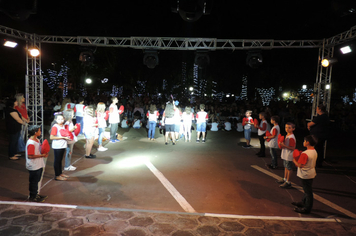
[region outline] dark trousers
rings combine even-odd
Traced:
[[[19,132],[13,134],[9,134],[9,144],[8,153],[9,157],[11,157],[15,156],[15,154],[19,153],[17,152],[18,142],[20,135],[21,131],[17,131]]]
[[[264,134],[260,136],[257,137],[259,137],[260,145],[260,152],[259,150],[260,155],[265,155],[265,143]]]
[[[41,168],[37,170],[29,170],[29,188],[30,198],[35,198],[38,193],[38,184],[41,179],[43,170],[43,168]]]
[[[327,140],[319,138],[318,137],[318,142],[315,146],[315,150],[316,150],[318,157],[317,155],[316,167],[321,167],[324,160],[324,149],[325,141]]]
[[[271,163],[273,167],[277,167],[278,166],[277,155],[277,148],[270,148],[270,152],[272,160],[272,163]]]
[[[313,206],[313,191],[312,189],[313,179],[301,179],[302,185],[304,191],[304,195],[302,201],[307,211],[311,211],[311,210]]]
[[[111,123],[110,130],[110,139],[112,140],[116,140],[117,138],[116,133],[118,129],[118,123]]]
[[[56,177],[62,174],[62,162],[66,149],[67,148],[64,148],[60,149],[53,149],[54,153],[54,167],[55,175]]]

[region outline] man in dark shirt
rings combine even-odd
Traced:
[[[317,152],[318,156],[317,160],[316,167],[322,167],[322,165],[324,158],[324,148],[325,142],[327,139],[329,135],[329,126],[330,120],[326,111],[326,107],[322,104],[320,104],[317,108],[316,113],[317,111],[317,116],[313,118],[313,120],[312,121],[308,123],[308,129],[310,130],[310,134],[315,136],[318,140],[316,147],[315,145],[315,149]]]

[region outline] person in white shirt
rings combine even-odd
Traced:
[[[148,135],[148,139],[154,141],[155,139],[155,133],[157,121],[158,116],[159,118],[159,113],[156,107],[156,105],[152,104],[151,104],[150,108],[146,115],[148,120],[149,126]]]
[[[185,140],[186,142],[190,142],[191,140],[191,132],[192,120],[194,120],[194,115],[190,106],[187,106],[185,109],[185,110],[182,115],[183,121],[183,125]]]
[[[97,105],[96,114],[98,125],[99,136],[98,137],[98,142],[99,148],[98,146],[98,151],[105,151],[108,149],[104,147],[103,148],[102,142],[106,126],[107,126],[106,121],[108,118],[108,112],[105,112],[106,105],[102,102],[99,102]]]
[[[205,104],[200,104],[200,111],[196,113],[197,131],[197,138],[196,142],[199,143],[200,143],[200,134],[202,134],[202,143],[205,143],[206,127],[206,122],[208,119],[208,113],[204,111],[205,107]]]

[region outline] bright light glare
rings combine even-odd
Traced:
[[[12,48],[15,48],[17,45],[17,43],[12,41],[5,41],[4,46]]]
[[[36,57],[40,54],[40,51],[38,49],[34,48],[35,49],[29,49],[29,52],[31,56]]]
[[[226,97],[230,97],[230,95],[226,95]]]
[[[303,89],[307,89],[307,85],[303,85],[302,88]]]
[[[340,48],[340,49],[343,54],[346,54],[352,52],[351,48],[349,47],[351,46],[347,46]]]
[[[84,81],[88,84],[91,84],[92,82],[93,81],[89,78],[88,78]]]
[[[118,166],[121,168],[131,168],[133,167],[145,165],[146,162],[149,161],[147,157],[140,156],[138,157],[130,157],[118,162]]]
[[[190,87],[189,90],[192,91],[193,91],[193,87]]]
[[[288,97],[288,93],[283,93],[283,97],[286,97],[284,98]]]
[[[326,90],[330,89],[330,84],[326,84],[325,87],[325,89],[328,89]]]
[[[330,61],[327,59],[323,59],[321,63],[323,67],[328,67],[330,65]]]

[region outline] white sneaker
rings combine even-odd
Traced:
[[[65,167],[64,170],[67,171],[72,171],[76,170],[76,167],[75,167],[71,165],[69,167]]]
[[[96,150],[101,151],[105,151],[109,149],[104,147],[100,147]]]

